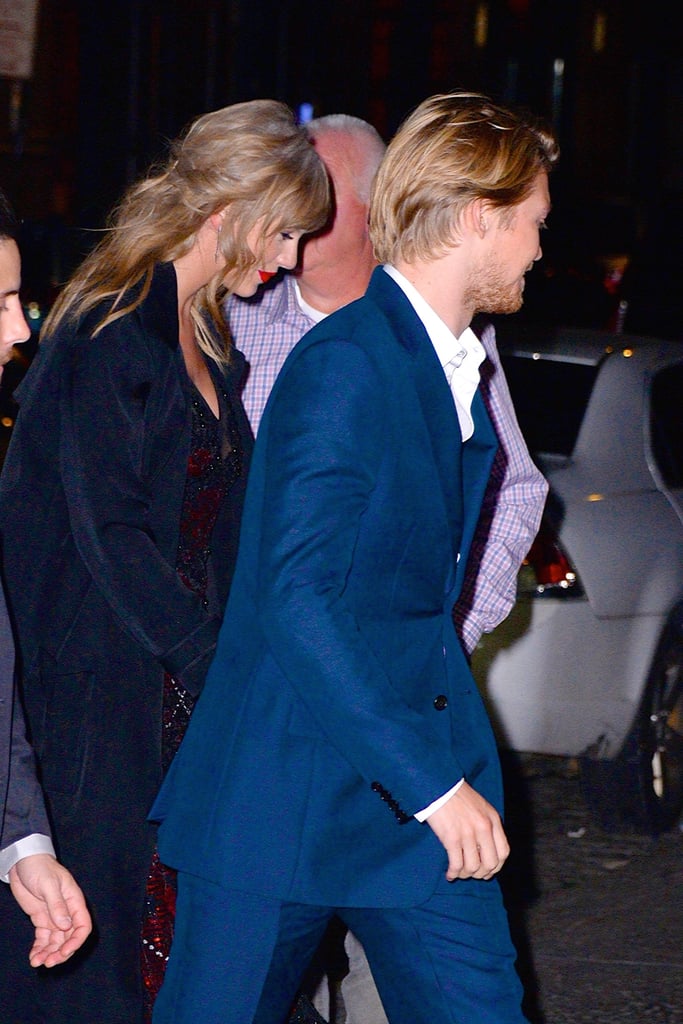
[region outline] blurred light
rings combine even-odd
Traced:
[[[602,11],[597,11],[595,17],[593,25],[592,42],[592,48],[594,53],[601,53],[605,49],[606,41],[607,15]]]
[[[632,357],[634,353],[633,349],[629,348],[627,348],[622,351],[622,355],[624,358],[628,358]]]
[[[563,549],[555,532],[544,520],[523,564],[533,571],[533,579],[519,588],[523,591],[541,596],[561,593],[563,597],[583,597],[583,590],[573,566]]]
[[[314,108],[312,103],[308,102],[304,102],[299,105],[297,112],[297,119],[300,124],[307,124],[313,119],[314,113]]]
[[[564,83],[565,63],[564,59],[557,57],[553,63],[552,107],[552,116],[554,125],[558,126],[562,109],[564,90]]]
[[[40,319],[41,315],[41,310],[39,304],[36,302],[29,302],[27,309],[27,314],[28,318],[33,320]]]
[[[614,327],[615,333],[623,333],[628,306],[629,304],[627,299],[620,299],[618,304]]]
[[[13,425],[13,419],[8,416],[3,416],[0,420],[1,425],[6,428],[11,428]]]
[[[598,502],[604,500],[604,495],[597,493],[593,493],[586,496],[586,501],[591,502]]]
[[[474,40],[476,48],[484,48],[487,43],[488,33],[489,11],[487,3],[479,3],[476,9],[474,31]]]

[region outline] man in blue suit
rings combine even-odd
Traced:
[[[296,346],[279,375],[261,422],[249,482],[237,568],[215,659],[187,735],[154,808],[161,858],[180,871],[176,934],[165,983],[155,1009],[156,1024],[282,1022],[302,973],[331,915],[338,913],[364,946],[391,1024],[521,1023],[521,990],[496,876],[509,852],[502,821],[502,786],[494,737],[451,619],[497,443],[478,388],[483,349],[469,325],[476,312],[511,313],[521,306],[525,274],[541,255],[539,233],[550,208],[547,176],[558,155],[550,133],[473,93],[431,97],[410,115],[390,144],[374,185],[370,215],[370,235],[380,263],[363,298],[325,319]]]

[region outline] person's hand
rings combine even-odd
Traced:
[[[510,850],[500,817],[494,807],[464,781],[449,800],[427,818],[427,823],[433,830],[448,854],[448,865],[446,877],[449,881],[468,878],[489,879],[500,870],[509,854]]]
[[[81,946],[92,930],[92,924],[83,893],[70,873],[52,855],[40,853],[22,858],[12,868],[9,874],[11,890],[19,905],[30,918],[35,928],[35,938],[29,954],[29,961],[33,967],[43,966],[50,967],[63,963]]]

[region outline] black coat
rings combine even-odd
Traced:
[[[149,294],[138,308],[90,338],[102,311],[98,308],[77,327],[64,324],[44,343],[18,394],[20,409],[0,483],[0,506],[8,596],[17,625],[18,645],[28,724],[39,761],[58,854],[73,871],[91,903],[99,937],[96,949],[70,965],[68,985],[53,984],[53,992],[65,991],[50,1004],[51,1021],[93,1020],[132,1024],[139,1020],[140,986],[138,966],[144,886],[155,836],[146,818],[161,779],[162,690],[164,670],[197,695],[212,657],[233,570],[252,435],[237,393],[245,362],[237,352],[223,383],[236,413],[245,455],[242,473],[224,500],[211,538],[211,579],[208,607],[179,581],[175,563],[191,433],[191,408],[179,338],[175,269],[171,264],[158,265]],[[94,993],[102,1010],[92,1017]]]

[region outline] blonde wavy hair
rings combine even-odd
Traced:
[[[456,92],[429,97],[407,117],[390,143],[372,187],[369,231],[378,263],[435,259],[458,242],[460,217],[466,206],[475,199],[484,199],[495,209],[510,209],[526,199],[540,170],[550,171],[559,157],[559,147],[551,131],[536,121],[498,106],[482,94],[465,92]]]
[[[103,328],[135,309],[148,294],[155,263],[176,260],[192,248],[198,231],[213,214],[225,211],[217,243],[227,263],[194,297],[191,311],[199,347],[218,363],[228,362],[232,341],[219,305],[229,289],[226,280],[235,282],[258,264],[260,253],[253,253],[245,241],[251,229],[259,222],[264,246],[268,238],[285,228],[312,232],[324,226],[330,210],[329,179],[305,129],[297,124],[289,107],[275,100],[255,100],[230,106],[199,117],[171,147],[167,162],[130,188],[110,217],[104,237],[80,265],[59,296],[44,325],[43,335],[52,334],[63,321],[76,321],[104,301],[110,304],[90,335],[94,338]]]

